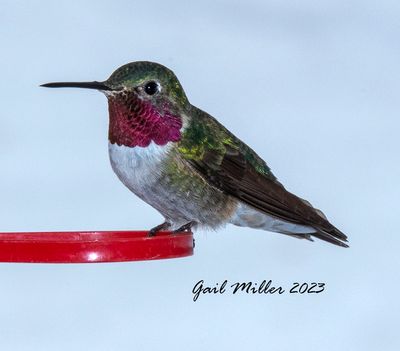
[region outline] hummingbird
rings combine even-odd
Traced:
[[[40,86],[52,88],[68,87],[94,89],[104,93],[107,98],[109,115],[108,146],[110,162],[113,170],[125,186],[144,201],[160,212],[166,220],[149,231],[149,236],[155,236],[159,231],[168,230],[176,233],[199,228],[215,230],[229,223],[239,226],[261,229],[312,241],[314,237],[342,247],[348,247],[346,235],[329,222],[325,215],[305,200],[288,191],[277,179],[265,161],[246,144],[234,135],[213,117],[190,103],[176,75],[168,68],[160,64],[147,61],[137,61],[121,66],[105,81],[48,83]]]

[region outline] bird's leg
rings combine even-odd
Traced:
[[[173,231],[173,235],[174,234],[182,232],[190,232],[193,226],[197,224],[194,220],[183,225],[177,229]]]
[[[154,236],[160,231],[168,229],[171,225],[172,224],[166,221],[165,222],[161,224],[156,226],[149,231],[148,236],[148,237],[152,237]]]

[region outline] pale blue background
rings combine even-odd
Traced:
[[[214,115],[264,157],[286,187],[321,208],[336,225],[349,235],[351,248],[346,250],[319,242],[309,243],[274,234],[229,226],[217,233],[198,233],[195,256],[183,259],[120,264],[58,265],[0,264],[0,350],[237,350],[241,349],[268,350],[399,350],[399,338],[399,176],[400,6],[398,1],[204,1],[196,3],[173,1],[0,1],[1,54],[0,173],[0,231],[26,231],[96,229],[146,229],[160,223],[161,215],[127,191],[110,170],[107,152],[107,99],[95,91],[41,89],[39,83],[61,80],[103,80],[118,66],[134,60],[155,60],[175,70],[192,103]],[[203,296],[194,304],[190,290],[200,278],[209,283],[272,279],[274,283],[289,286],[294,281],[321,281],[327,284],[326,292],[318,295],[246,296]]]

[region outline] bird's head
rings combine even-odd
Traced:
[[[110,122],[109,131],[109,142],[130,147],[138,146],[147,147],[152,141],[158,145],[164,145],[170,142],[178,142],[181,137],[181,131],[185,121],[185,113],[190,105],[183,89],[174,73],[164,66],[156,63],[144,61],[140,61],[127,64],[119,68],[106,80],[102,82],[95,81],[91,82],[63,82],[42,84],[46,87],[70,87],[96,89],[103,92],[108,98]]]

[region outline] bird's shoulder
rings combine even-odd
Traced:
[[[276,181],[276,178],[267,164],[256,152],[227,129],[213,117],[207,113],[193,106],[192,106],[187,124],[177,148],[180,155],[184,159],[194,163],[201,164],[207,169],[209,168],[210,172],[227,171],[226,167],[227,163],[236,163],[236,167],[231,169],[231,171],[243,171],[243,168],[253,168],[255,172],[262,177],[266,177]]]

